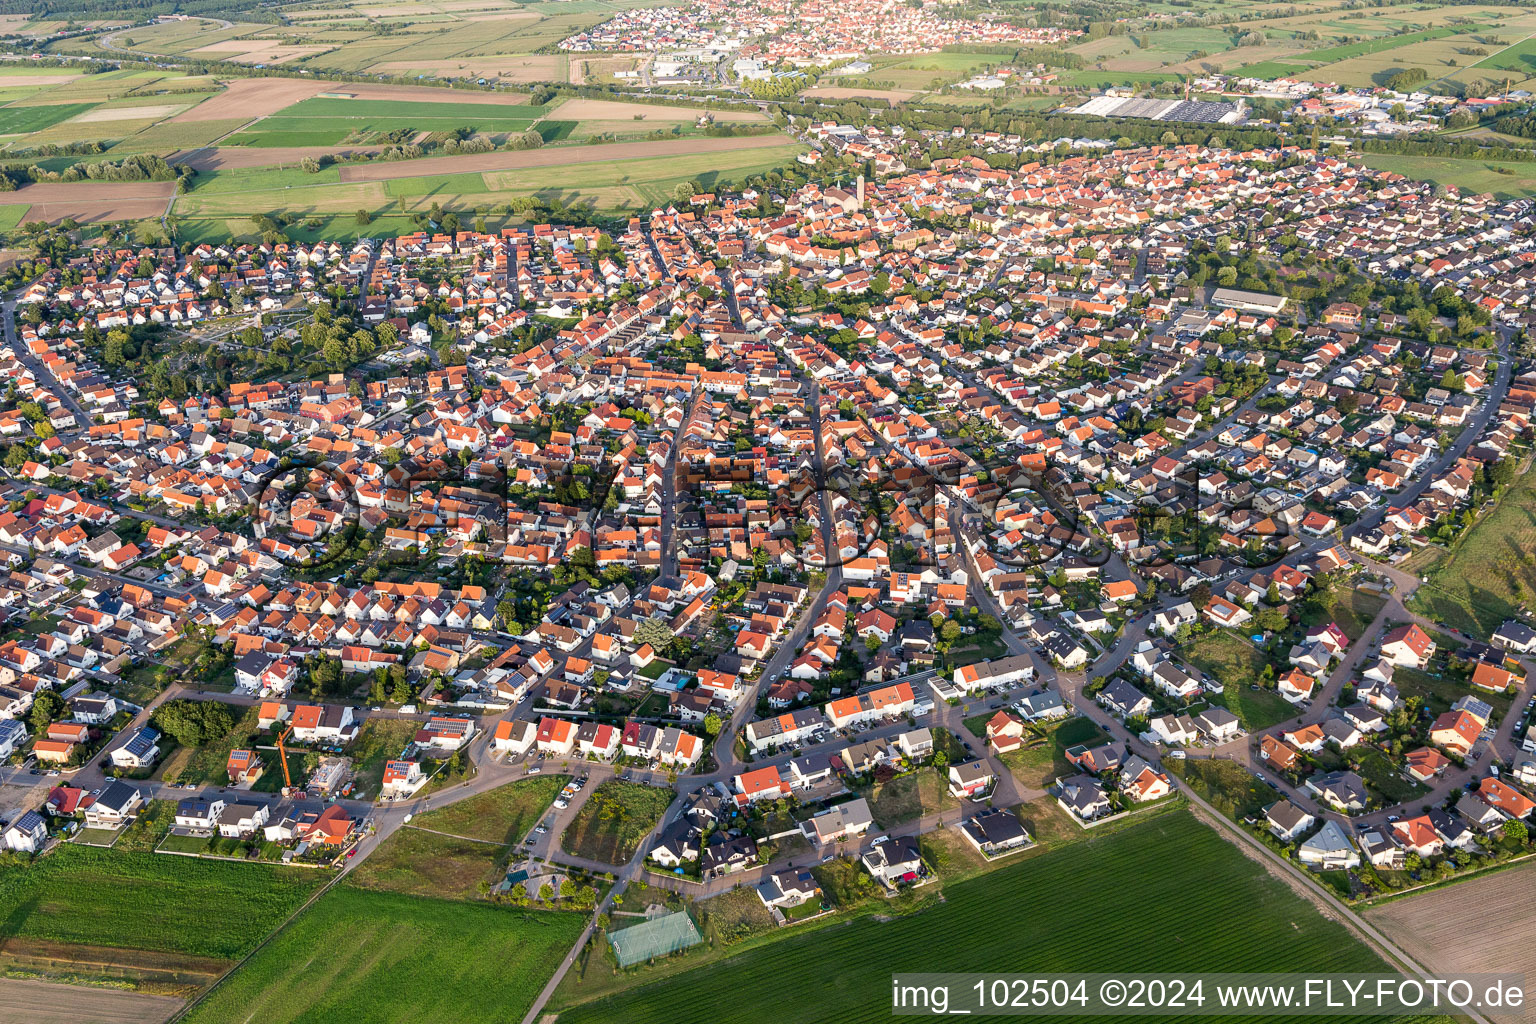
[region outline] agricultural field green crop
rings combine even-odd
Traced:
[[[0,232],[7,232],[13,230],[21,224],[25,215],[30,208],[28,204],[10,204],[0,206]]]
[[[545,114],[547,107],[521,104],[453,104],[446,95],[443,102],[422,101],[349,99],[330,97],[315,97],[291,105],[276,113],[275,117],[302,117],[307,119],[338,118],[373,120],[394,118],[403,119],[469,119],[483,122],[531,120]]]
[[[1451,26],[1439,26],[1422,31],[1367,39],[1350,44],[1330,47],[1297,54],[1295,58],[1322,63],[1331,63],[1361,56],[1394,49],[1413,44],[1457,34],[1465,29]]]
[[[452,1021],[456,1024],[498,1024],[519,1019],[585,925],[585,915],[559,912],[517,912],[492,906],[368,891],[341,885],[326,894],[263,947],[188,1015],[186,1024],[227,1024],[237,1021],[289,1024],[319,1021],[350,1021],[371,1024],[418,1024],[423,1021]]]
[[[946,887],[944,902],[893,921],[869,917],[759,945],[749,952],[645,986],[643,970],[633,977],[639,987],[607,999],[569,1006],[559,1015],[561,1024],[733,1022],[855,1022],[888,1020],[892,972],[977,970],[1055,972],[1123,969],[1132,963],[1138,971],[1381,971],[1386,966],[1339,924],[1328,919],[1187,812],[1165,813],[1102,839],[1052,852]],[[566,999],[580,999],[580,986],[560,990]],[[705,992],[730,992],[730,999],[700,999]],[[792,994],[786,997],[785,979],[793,979]]]
[[[67,844],[29,866],[0,869],[0,935],[94,945],[140,948],[233,959],[243,955],[308,898],[325,877],[320,871],[193,859],[122,850],[107,850]]]
[[[51,105],[0,107],[0,134],[23,134],[36,132],[62,122],[72,117],[91,109],[95,105],[90,103],[68,103]]]

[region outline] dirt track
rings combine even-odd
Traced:
[[[0,979],[0,1024],[143,1024],[157,1024],[168,1019],[185,1001],[179,998],[143,994],[124,990],[57,984],[28,980]]]
[[[770,148],[789,144],[793,141],[783,134],[735,138],[698,138],[681,140],[550,147],[534,150],[429,158],[397,162],[342,166],[340,173],[342,182],[385,180],[431,174],[525,169],[617,160],[674,156],[683,157],[704,154]]]

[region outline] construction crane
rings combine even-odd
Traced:
[[[284,779],[284,795],[286,796],[292,788],[289,768],[283,743],[284,739],[292,733],[294,727],[290,726],[278,736],[276,743]]]

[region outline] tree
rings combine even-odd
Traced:
[[[548,902],[554,899],[555,891],[550,883],[546,882],[541,885],[538,891],[538,897],[541,901]]]
[[[706,734],[712,738],[718,736],[722,730],[723,726],[723,722],[720,716],[713,712],[709,712],[704,718],[703,723]]]
[[[150,718],[156,728],[175,739],[181,746],[198,747],[211,740],[228,735],[235,725],[234,716],[227,705],[215,701],[171,700],[160,706]]]
[[[1512,819],[1505,822],[1502,827],[1502,833],[1505,839],[1522,846],[1528,841],[1529,833],[1526,823],[1517,819]]]
[[[41,689],[36,692],[28,717],[33,733],[41,736],[51,723],[61,715],[65,708],[65,700],[51,689]]]
[[[412,702],[414,697],[414,691],[402,672],[399,678],[395,680],[391,689],[390,698],[391,703],[400,704],[407,704]]]
[[[676,637],[667,621],[660,617],[650,617],[637,624],[634,634],[634,640],[637,646],[648,644],[659,654],[665,654],[671,647]]]
[[[940,627],[940,637],[945,641],[951,643],[955,642],[962,634],[962,628],[958,622],[953,619],[946,619]]]

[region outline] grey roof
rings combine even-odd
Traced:
[[[1057,691],[1052,690],[1030,695],[1023,698],[1017,703],[1021,712],[1030,717],[1037,717],[1042,714],[1065,706],[1061,694]]]
[[[1354,845],[1341,825],[1336,821],[1328,818],[1320,830],[1301,844],[1301,849],[1324,853],[1356,850]]]

